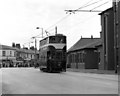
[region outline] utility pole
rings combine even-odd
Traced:
[[[35,58],[33,59],[35,60],[34,64],[35,62],[34,66],[36,69],[37,65],[37,42],[36,38],[43,38],[43,28],[37,27],[35,28],[37,29],[41,29],[42,31],[42,37],[38,37],[39,35],[32,37],[32,39],[35,39]]]
[[[42,30],[42,39],[43,37],[43,28],[41,28]]]
[[[37,43],[36,38],[35,39],[35,63],[36,65],[37,56],[36,51],[37,53],[37,45],[36,47]]]
[[[118,74],[120,74],[120,0],[119,0],[117,6],[118,4],[118,11],[117,9],[118,13],[117,11],[118,15],[117,14],[118,17],[118,70],[119,70]],[[120,90],[119,91],[120,93]]]
[[[32,37],[32,39],[35,39],[35,50],[34,61],[35,59],[34,63],[34,67],[36,67],[37,54],[36,55],[37,51],[37,42],[36,37]]]
[[[113,4],[114,14],[114,57],[115,69],[115,73],[117,73],[117,71],[118,67],[117,69],[118,63],[118,0],[113,0]]]
[[[55,35],[57,35],[57,25],[55,28]]]

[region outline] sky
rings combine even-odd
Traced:
[[[100,22],[100,17],[99,12],[77,12],[69,14],[64,10],[74,10],[79,8],[88,3],[89,4],[99,1],[99,2],[92,5],[84,8],[80,10],[92,10],[90,9],[97,8],[96,9],[93,10],[98,10],[103,11],[111,7],[112,5],[112,0],[0,0],[0,44],[11,46],[13,42],[18,43],[20,43],[22,48],[23,45],[27,47],[35,45],[34,42],[34,39],[31,38],[34,36],[41,35],[42,33],[42,29],[40,28],[43,28],[43,33],[46,29],[50,34],[50,35],[55,34],[55,28],[57,25],[57,32],[61,34],[63,34],[67,36],[67,49],[68,49],[81,38],[81,35],[83,38],[87,37],[91,37],[92,34],[94,38],[99,38],[100,36],[101,27]],[[41,40],[41,38],[37,38],[37,49],[39,45],[39,40]],[[104,4],[105,5],[96,8],[98,6],[102,4]],[[41,29],[36,29],[36,27],[38,27]],[[46,34],[44,34],[45,38]],[[105,2],[110,1],[107,3]],[[32,42],[34,43],[30,43],[30,42]]]

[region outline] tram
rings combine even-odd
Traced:
[[[65,73],[66,69],[66,36],[62,34],[58,34],[50,36],[49,36],[41,40],[40,41],[39,57],[39,67],[41,71],[52,72],[56,71],[58,72],[62,72],[64,71]]]

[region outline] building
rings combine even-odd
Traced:
[[[103,47],[101,48],[103,48],[101,52],[101,53],[103,56],[104,57],[100,59],[103,59],[103,65],[102,69],[107,70],[113,70],[115,69],[115,65],[114,61],[115,63],[114,52],[114,14],[113,7],[110,8],[100,13],[99,15],[101,15],[101,23],[102,31],[101,36]]]
[[[16,50],[16,58],[17,62],[16,60],[17,64],[16,66],[28,66],[30,62],[30,61],[34,59],[35,52],[31,50],[28,49],[18,48]]]
[[[34,62],[36,61],[35,58],[35,50],[21,48],[13,47],[4,45],[0,45],[0,66],[5,67],[23,67],[34,66]],[[39,51],[36,51],[36,58],[38,62],[39,59]]]
[[[90,37],[92,38],[82,38],[69,49],[67,53],[67,65],[72,68],[85,69],[97,69],[99,68],[100,60],[99,62],[100,55],[98,51],[96,46],[99,46],[101,43],[100,44],[101,40],[100,38],[93,38],[93,36]]]
[[[17,48],[16,51],[16,59],[18,63],[22,61],[22,65],[19,66],[27,66],[25,67],[30,66],[34,66],[35,60],[36,62],[35,57],[35,50],[33,50],[25,48]],[[38,61],[39,57],[39,51],[36,51],[36,58]]]
[[[118,11],[118,59],[119,71],[120,69],[120,11]],[[120,0],[118,3],[118,10],[120,10]]]
[[[16,58],[16,48],[15,48],[8,46],[4,45],[0,45],[0,58],[1,66],[6,67],[12,66],[11,67],[15,64]]]
[[[97,56],[99,56],[98,59],[98,69],[100,70],[104,70],[104,61],[103,48],[103,43],[101,38],[101,41],[94,46],[97,48],[97,51],[99,55]],[[102,33],[101,31],[100,33]]]

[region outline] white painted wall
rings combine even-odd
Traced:
[[[2,49],[1,51],[0,49],[0,59],[8,59],[6,58],[11,59],[16,59],[16,50],[9,50],[11,49],[7,50]],[[3,56],[3,52],[4,50],[6,54],[4,55],[6,56]]]

